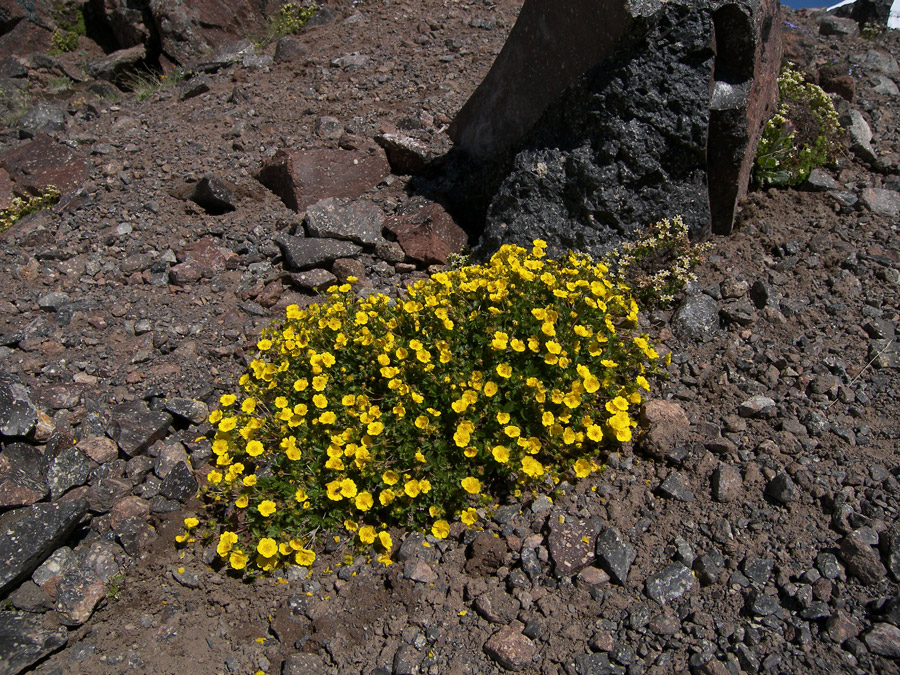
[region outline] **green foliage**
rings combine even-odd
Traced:
[[[134,71],[123,80],[122,86],[135,94],[137,101],[143,101],[162,91],[176,87],[179,83],[191,76],[192,73],[179,67],[169,74],[162,74],[149,70]]]
[[[11,205],[4,209],[0,209],[0,232],[4,232],[19,220],[32,213],[49,208],[57,203],[61,196],[57,187],[49,186],[36,195],[32,195],[28,199],[14,198]]]
[[[646,235],[637,241],[624,243],[621,247],[611,250],[601,261],[610,269],[612,278],[618,283],[628,285],[643,307],[668,307],[688,282],[697,280],[692,271],[702,260],[704,253],[712,248],[712,243],[693,244],[688,237],[688,230],[681,217],[677,216],[671,219],[664,219],[650,226]]]
[[[52,33],[51,42],[52,47],[49,54],[57,54],[75,51],[78,47],[78,34],[73,32],[65,31],[58,28]]]
[[[278,12],[269,19],[267,27],[267,34],[263,41],[265,43],[272,42],[284,36],[296,33],[306,24],[318,8],[313,4],[309,6],[304,6],[300,3],[290,2],[281,7]]]
[[[15,127],[28,111],[33,104],[33,97],[30,91],[30,83],[26,83],[23,87],[13,86],[8,88],[0,87],[0,108],[2,108],[2,112],[0,112],[0,124],[10,128]]]
[[[187,518],[179,543],[217,536],[218,555],[233,569],[256,572],[285,564],[311,565],[315,557],[311,544],[319,532],[344,530],[343,543],[375,548],[386,565],[393,545],[388,527],[428,528],[437,540],[448,536],[451,520],[474,526],[482,508],[507,495],[520,496],[523,489],[550,490],[562,479],[582,478],[602,469],[600,455],[630,441],[636,423],[631,416],[660,358],[645,337],[634,333],[639,308],[625,287],[609,279],[607,267],[575,253],[557,261],[544,258],[545,243],[538,241],[532,250],[506,245],[487,263],[446,271],[410,286],[405,299],[394,300],[379,294],[356,298],[349,283],[330,289],[321,304],[287,307],[286,319],[265,329],[257,344],[259,355],[239,381],[239,391],[221,397],[221,408],[211,412],[213,464],[202,490],[210,517],[202,527],[198,519]]]
[[[833,159],[838,149],[838,137],[840,129],[837,113],[829,96],[818,86],[804,81],[803,74],[786,66],[778,79],[778,108],[775,115],[767,122],[757,149],[754,172],[755,183],[763,187],[797,185],[805,180],[813,168],[827,163]]]

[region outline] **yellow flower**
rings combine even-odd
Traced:
[[[313,395],[313,403],[317,408],[322,409],[326,408],[328,404],[328,400],[324,395],[320,394]]]
[[[445,520],[437,520],[432,526],[431,531],[434,537],[440,540],[445,539],[449,534],[450,530],[449,523]]]
[[[376,436],[380,434],[384,430],[384,426],[382,422],[379,421],[375,421],[368,424],[366,430],[368,434],[372,436]]]
[[[330,425],[334,424],[336,420],[336,416],[334,412],[330,411],[326,411],[320,415],[318,419],[321,424]]]
[[[375,528],[369,525],[365,525],[359,529],[358,534],[360,541],[365,544],[373,544],[376,538],[376,533]]]
[[[236,427],[236,418],[232,417],[226,417],[221,420],[218,425],[218,430],[224,433],[231,431]]]
[[[483,391],[484,395],[488,397],[493,397],[497,393],[498,389],[497,384],[492,381],[489,381],[484,384]]]
[[[365,491],[361,492],[356,496],[355,501],[356,508],[362,511],[368,511],[373,505],[374,501],[371,493]]]
[[[383,473],[382,478],[383,482],[388,485],[391,486],[395,485],[399,480],[399,476],[394,470],[388,470]]]
[[[254,473],[249,475],[244,477],[242,480],[243,485],[250,487],[257,485],[257,477]]]
[[[320,392],[324,390],[327,384],[328,379],[327,375],[319,375],[314,377],[312,381],[312,386],[314,390]]]
[[[586,477],[591,474],[592,466],[586,459],[582,458],[576,461],[574,465],[574,470],[577,477],[582,478]]]
[[[507,447],[500,445],[496,445],[492,450],[492,454],[495,460],[500,463],[507,463],[509,460],[509,451]]]
[[[234,544],[239,540],[235,532],[225,531],[220,534],[217,546],[217,552],[220,557],[226,557],[232,549]]]
[[[628,400],[621,396],[617,396],[608,402],[605,407],[607,411],[614,415],[620,412],[627,412],[629,405]]]
[[[236,402],[237,398],[234,394],[225,394],[220,397],[220,404],[224,407],[228,407],[232,405]]]
[[[257,552],[263,556],[269,558],[277,554],[278,548],[276,541],[271,538],[262,538],[257,545]]]
[[[250,414],[254,412],[256,407],[256,403],[255,399],[251,398],[246,398],[242,403],[241,408],[244,413]]]
[[[257,342],[257,348],[261,351],[266,351],[272,348],[272,342],[267,339],[262,339]]]
[[[191,529],[197,527],[199,524],[199,520],[193,517],[189,517],[184,519],[184,525],[186,529]]]
[[[602,428],[596,424],[592,424],[587,427],[587,436],[591,441],[598,442],[602,440],[603,436]]]
[[[207,477],[207,481],[211,484],[215,485],[221,483],[223,476],[219,471],[213,470],[208,473]]]
[[[343,499],[341,492],[340,485],[340,481],[333,481],[326,484],[326,493],[329,500],[335,501],[339,501]]]
[[[379,542],[386,552],[390,553],[393,547],[393,543],[390,534],[386,531],[382,531],[378,533],[378,538]]]
[[[393,490],[389,489],[383,489],[379,494],[379,501],[382,506],[386,506],[390,504],[394,501],[396,495]]]
[[[470,507],[464,510],[460,515],[460,520],[467,526],[472,526],[477,522],[479,517],[475,509]]]
[[[273,501],[269,500],[263,500],[257,508],[260,514],[264,517],[268,517],[275,513],[277,509],[276,505]]]
[[[253,440],[246,444],[246,452],[249,456],[254,457],[261,455],[265,451],[262,443],[256,440]]]
[[[533,478],[541,477],[545,471],[544,467],[540,462],[529,456],[522,459],[522,469],[524,473]]]
[[[512,373],[512,369],[510,365],[506,363],[501,363],[496,367],[496,371],[499,376],[507,379],[511,377]]]
[[[546,350],[547,348],[548,353],[555,355],[559,355],[562,350],[561,346],[558,342],[554,341],[549,341],[545,343]]]
[[[344,478],[340,483],[340,487],[341,495],[346,498],[354,498],[357,494],[357,487],[354,481],[349,478]]]
[[[500,331],[496,331],[494,335],[493,339],[491,343],[491,347],[496,350],[501,351],[506,349],[508,344],[509,337],[507,333]]]
[[[308,499],[307,493],[306,493],[304,488],[298,488],[295,492],[294,498],[296,502],[301,503]]]
[[[427,460],[425,456],[421,451],[417,451],[414,456],[415,460],[420,463],[424,463],[423,464],[427,462]]]
[[[229,563],[232,569],[239,570],[243,570],[246,566],[249,559],[247,555],[240,551],[235,551],[230,554]]]
[[[359,526],[357,522],[349,519],[345,519],[344,522],[345,529],[346,529],[350,532],[355,532],[358,530]]]
[[[472,446],[466,446],[463,453],[465,457],[470,458],[477,456],[477,449]]]
[[[636,382],[640,388],[644,389],[649,392],[650,386],[646,378],[641,375],[637,375]]]
[[[295,560],[296,564],[305,567],[310,567],[315,562],[316,554],[311,550],[300,548],[295,555]]]
[[[289,460],[295,461],[300,459],[302,455],[300,449],[295,446],[290,446],[285,452],[285,453]]]
[[[247,507],[249,503],[249,497],[246,495],[240,495],[235,501],[235,506],[242,509]]]
[[[509,414],[505,412],[499,412],[496,417],[497,421],[501,424],[505,424],[509,422],[510,418]]]
[[[416,419],[414,423],[416,427],[422,430],[426,429],[430,423],[430,419],[420,414]]]
[[[521,435],[521,431],[518,426],[513,425],[504,427],[504,432],[508,437],[513,438],[517,438]]]
[[[542,418],[542,425],[546,427],[552,426],[554,424],[555,420],[554,414],[548,411],[543,413]]]
[[[405,494],[411,498],[415,498],[419,495],[420,491],[419,481],[415,479],[411,479],[405,483],[404,488]]]
[[[473,477],[469,476],[461,480],[460,484],[464,489],[464,490],[470,494],[476,494],[480,493],[482,487],[481,482],[477,479]]]

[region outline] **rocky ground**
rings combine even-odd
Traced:
[[[674,354],[669,378],[655,386],[640,446],[606,458],[607,472],[535,500],[501,506],[475,529],[443,542],[397,532],[394,566],[344,562],[341,546],[322,551],[314,573],[244,583],[211,566],[211,552],[172,546],[182,519],[200,506],[192,498],[209,452],[201,441],[207,411],[242,371],[262,327],[289,304],[309,302],[314,288],[354,273],[375,290],[392,293],[442,259],[459,233],[436,207],[426,207],[441,236],[409,236],[421,199],[407,190],[409,164],[447,151],[446,125],[484,75],[515,20],[518,2],[424,0],[414,3],[366,2],[340,8],[333,21],[259,53],[208,60],[210,72],[142,98],[98,99],[83,86],[56,95],[3,134],[3,164],[13,181],[35,180],[34,156],[53,159],[56,183],[73,184],[60,206],[25,218],[0,236],[0,500],[3,551],[0,673],[120,673],[491,673],[508,669],[528,673],[900,673],[900,350],[896,338],[900,308],[900,207],[897,30],[864,40],[839,23],[820,29],[814,13],[786,11],[786,50],[794,62],[843,95],[841,110],[853,132],[837,165],[815,173],[803,188],[752,193],[733,236],[718,239],[695,284],[673,311],[656,311],[642,319],[657,343]],[[263,165],[277,175],[289,156],[296,176],[312,148],[375,166],[347,201],[299,205],[307,220],[256,179]],[[28,72],[39,93],[51,85],[40,60]],[[374,140],[381,135],[393,173]]]

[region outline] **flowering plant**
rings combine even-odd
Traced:
[[[478,509],[504,493],[556,484],[562,476],[585,477],[600,469],[600,452],[630,441],[635,423],[630,414],[649,385],[645,375],[655,371],[659,356],[645,337],[634,333],[639,308],[625,287],[610,280],[607,267],[577,253],[558,261],[545,258],[546,243],[537,240],[532,250],[506,245],[485,264],[443,272],[409,286],[405,298],[395,301],[382,294],[356,298],[349,283],[329,289],[323,302],[304,309],[289,305],[284,320],[265,329],[257,345],[259,354],[239,381],[239,393],[221,396],[221,407],[211,412],[213,463],[202,490],[212,517],[209,532],[220,529],[216,550],[232,569],[271,569],[282,564],[311,565],[315,558],[312,541],[321,530],[342,530],[359,545],[374,547],[386,564],[393,546],[388,526],[425,528],[437,539],[447,538],[452,520],[472,527],[479,519]]]
[[[831,99],[819,86],[805,82],[803,74],[786,66],[778,79],[778,107],[774,116],[767,122],[757,148],[754,171],[755,182],[764,187],[773,186],[798,185],[807,179],[812,169],[832,160],[838,149],[838,134],[840,130],[838,116]]]

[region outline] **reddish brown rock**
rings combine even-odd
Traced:
[[[372,188],[391,172],[383,151],[379,149],[371,153],[333,149],[317,149],[313,150],[281,150],[264,163],[256,178],[279,197],[289,209],[300,212],[317,201],[330,197],[355,198]]]
[[[77,448],[92,460],[99,464],[103,464],[118,458],[118,448],[115,442],[109,438],[104,436],[90,436],[77,443]]]
[[[385,228],[393,234],[408,257],[425,265],[436,264],[446,264],[450,254],[459,252],[467,244],[467,235],[453,220],[451,216],[438,204],[433,203],[406,214],[390,217],[385,220]]]
[[[640,439],[640,447],[645,451],[654,455],[665,456],[688,438],[690,423],[682,407],[674,401],[656,399],[648,401],[643,405],[640,415],[641,426],[646,430]]]
[[[495,661],[505,669],[517,671],[522,669],[530,664],[534,653],[534,643],[512,625],[502,628],[484,643],[484,651]]]
[[[34,138],[0,157],[0,166],[7,171],[10,178],[14,183],[14,192],[21,196],[38,193],[49,186],[55,186],[63,196],[76,190],[87,177],[88,163],[82,156],[67,146],[56,142],[46,134],[40,134]]]
[[[148,501],[135,496],[129,496],[121,500],[111,509],[109,523],[111,529],[117,533],[121,525],[131,518],[145,519],[149,516],[150,506]]]

